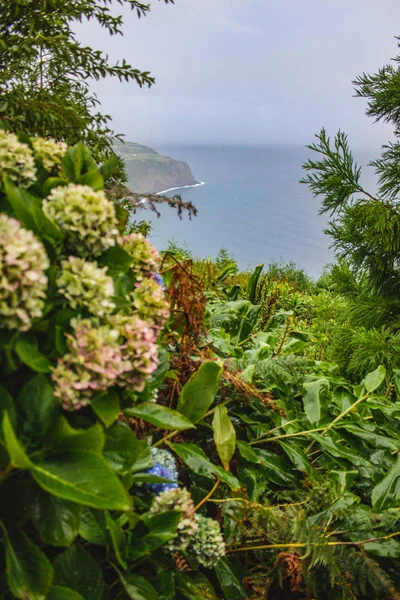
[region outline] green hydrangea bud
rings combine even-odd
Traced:
[[[195,534],[198,528],[195,516],[194,504],[189,492],[184,488],[174,488],[164,491],[156,497],[150,510],[151,513],[161,513],[171,511],[181,512],[182,516],[178,524],[176,537],[169,541],[168,547],[171,552],[180,551],[184,551],[188,546],[190,541]]]
[[[133,304],[137,310],[140,317],[150,322],[154,322],[156,326],[161,328],[165,323],[169,316],[169,305],[164,292],[160,285],[152,279],[143,279],[132,293]]]
[[[59,170],[63,158],[68,148],[67,144],[64,142],[58,142],[53,139],[47,139],[40,137],[32,139],[32,143],[35,154],[41,161],[47,171]]]
[[[7,133],[0,129],[0,177],[3,173],[8,175],[13,182],[21,187],[26,188],[30,187],[35,181],[37,172],[34,161],[33,153],[28,145],[19,141],[16,135]]]
[[[115,245],[115,237],[117,233],[117,223],[114,204],[108,199],[103,191],[95,191],[89,186],[70,184],[67,186],[63,186],[52,189],[50,195],[43,202],[43,211],[45,215],[59,225],[66,235],[66,244],[71,251],[83,257],[100,255],[103,251]]]
[[[214,520],[196,513],[195,517],[197,525],[197,529],[195,533],[190,539],[188,549],[194,554],[197,561],[202,565],[208,568],[212,568],[225,553],[226,549],[224,540],[221,532],[219,523]]]
[[[21,331],[30,330],[33,319],[41,317],[45,303],[46,291],[48,279],[44,272],[50,265],[44,246],[35,236],[32,232],[22,228],[19,222],[2,214],[0,218],[0,313],[1,317],[0,326]]]
[[[148,277],[154,272],[158,270],[161,260],[160,255],[151,243],[140,233],[132,233],[125,236],[121,236],[118,240],[119,243],[127,253],[131,255],[133,260],[131,267],[138,281],[139,280]]]
[[[114,295],[114,286],[113,279],[107,275],[107,267],[99,268],[96,262],[88,262],[81,258],[70,256],[67,261],[62,261],[61,266],[62,270],[56,281],[58,287],[60,292],[68,301],[72,308],[85,307],[93,314],[97,316],[101,316],[112,311],[116,306],[111,300]]]

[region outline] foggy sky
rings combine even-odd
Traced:
[[[108,80],[92,86],[102,103],[102,111],[112,115],[114,129],[127,135],[125,139],[156,146],[179,144],[230,144],[257,145],[310,143],[315,133],[324,125],[332,136],[340,128],[347,132],[353,147],[375,148],[386,142],[391,133],[391,127],[375,123],[364,115],[365,101],[353,97],[352,79],[363,72],[373,73],[398,53],[394,36],[400,33],[400,3],[396,0],[177,0],[174,6],[153,0],[151,14],[139,21],[134,13],[115,4],[116,10],[124,13],[124,37],[109,37],[93,24],[85,24],[76,29],[82,42],[106,51],[112,59],[124,58],[138,69],[151,71],[157,82],[151,89],[140,89],[135,83],[123,84]]]

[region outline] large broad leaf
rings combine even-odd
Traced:
[[[228,411],[225,405],[218,405],[215,410],[214,417],[213,416],[212,426],[214,433],[214,440],[218,454],[224,467],[228,471],[229,469],[229,464],[235,451],[236,439],[236,433],[231,421],[228,416]]]
[[[363,545],[363,549],[371,554],[379,557],[388,558],[400,558],[400,542],[394,539],[385,540],[374,542],[370,542]],[[380,537],[378,533],[376,537]]]
[[[256,292],[259,279],[264,266],[262,262],[261,264],[257,266],[252,274],[249,279],[247,287],[247,292],[246,296],[249,301],[253,304],[255,304],[256,296]]]
[[[222,557],[217,563],[215,567],[215,571],[222,589],[224,593],[224,597],[228,600],[238,600],[247,598],[247,594],[242,583],[237,576],[237,568],[233,567],[228,558]]]
[[[203,450],[195,444],[173,443],[169,444],[171,448],[194,473],[211,478],[214,476],[218,477],[221,481],[227,484],[230,488],[234,490],[238,488],[240,484],[237,478],[220,467],[213,464],[207,457]]]
[[[129,598],[133,600],[158,600],[158,595],[155,589],[147,579],[141,576],[128,573],[120,573],[120,578],[122,583]]]
[[[91,406],[93,410],[106,427],[110,427],[114,422],[117,418],[120,411],[119,399],[118,394],[114,391],[110,391],[102,394],[97,394],[92,398],[91,402]]]
[[[179,591],[179,598],[186,600],[216,600],[215,592],[211,583],[202,573],[196,572],[188,574],[180,572],[177,572],[175,577],[177,590]]]
[[[201,420],[214,401],[217,392],[222,371],[222,367],[214,362],[210,361],[202,364],[196,373],[195,372],[184,386],[183,386],[178,405],[180,412],[188,418],[192,423],[196,423]]]
[[[298,478],[289,464],[280,456],[269,450],[254,448],[254,454],[250,454],[244,442],[238,442],[238,448],[241,455],[251,462],[260,465],[260,473],[262,472],[266,480],[276,484],[286,486],[295,484]]]
[[[149,556],[157,549],[164,545],[168,541],[176,537],[178,524],[182,517],[182,513],[174,511],[170,511],[156,514],[149,514],[142,517],[142,520],[150,531],[140,537],[136,530],[132,534],[131,542],[127,549],[127,554],[130,558],[135,560],[142,557]]]
[[[316,441],[325,449],[327,453],[336,458],[340,458],[348,460],[351,463],[358,466],[362,466],[367,468],[371,466],[369,462],[361,456],[360,457],[359,453],[351,449],[347,448],[336,442],[328,436],[324,436],[314,433],[309,435]]]
[[[106,545],[109,540],[105,517],[105,511],[97,510],[87,507],[82,507],[80,522],[79,533],[82,538],[92,544],[101,545]]]
[[[383,382],[385,378],[386,374],[386,370],[384,366],[380,365],[376,370],[366,375],[364,381],[364,385],[367,391],[371,393],[375,391]]]
[[[79,450],[77,451],[68,451],[43,460],[31,466],[31,473],[37,483],[45,490],[61,498],[96,508],[114,510],[130,510],[130,497],[114,472],[101,457],[93,452]]]
[[[55,584],[61,586],[69,588],[81,595],[86,600],[102,600],[104,591],[104,582],[102,573],[97,563],[89,553],[79,546],[73,546],[57,556],[54,562],[55,578]]]
[[[46,600],[86,600],[80,594],[69,588],[62,586],[53,586]]]
[[[280,445],[296,468],[301,471],[305,472],[309,475],[313,472],[313,468],[311,464],[307,458],[303,449],[297,444],[288,442],[280,441]]]
[[[15,406],[14,401],[12,397],[3,386],[0,385],[0,422],[3,423],[3,417],[5,412],[7,412],[11,423],[14,429],[16,428],[17,418]],[[2,429],[0,432],[0,439],[2,439]]]
[[[3,540],[6,554],[7,576],[8,585],[13,595],[17,598],[23,600],[45,600],[52,584],[53,576],[53,569],[50,562],[37,546],[20,530],[11,523],[4,524],[0,520],[0,526],[3,533]]]
[[[15,348],[16,352],[23,363],[33,370],[37,372],[45,373],[49,373],[51,369],[51,365],[49,361],[46,356],[41,353],[29,340],[25,339],[20,339],[15,343]]]
[[[34,219],[32,202],[30,200],[30,196],[21,189],[17,188],[9,177],[4,172],[3,177],[4,189],[8,200],[17,218],[24,227],[37,233],[40,233]]]
[[[31,507],[31,518],[36,528],[45,542],[51,545],[60,546],[69,546],[74,540],[78,534],[79,530],[81,506],[71,502],[64,500],[37,488]]]
[[[148,468],[152,465],[150,450],[146,442],[138,440],[136,436],[130,428],[124,423],[118,422],[108,430],[106,437],[106,442],[104,450],[104,457],[112,468],[116,471],[123,474],[134,471],[139,471]]]
[[[101,454],[105,442],[105,438],[102,426],[98,423],[86,429],[76,429],[72,427],[64,416],[60,416],[51,435],[51,448],[59,452],[70,450],[88,450],[97,454]]]
[[[59,408],[59,402],[54,395],[52,387],[47,378],[44,374],[38,374],[28,381],[23,387],[17,398],[17,402],[24,421],[24,430],[29,432],[32,437],[39,438],[45,435],[51,426]]]
[[[127,564],[123,557],[124,547],[124,537],[120,525],[115,521],[111,517],[107,512],[106,514],[106,525],[111,541],[114,550],[115,556],[119,564],[122,568],[127,569]]]
[[[376,512],[381,512],[392,507],[398,507],[400,502],[400,456],[398,455],[396,462],[383,479],[374,488],[372,494],[372,504]]]
[[[26,453],[21,443],[16,436],[14,430],[7,412],[4,412],[2,427],[3,431],[4,443],[12,464],[15,468],[24,469],[30,468],[31,462]]]
[[[304,387],[303,402],[304,410],[308,419],[312,425],[317,424],[321,419],[323,412],[323,394],[328,389],[329,385],[328,381],[324,377],[315,381],[304,383]]]
[[[181,414],[178,412],[167,407],[150,402],[145,402],[124,411],[127,415],[139,418],[144,420],[159,428],[169,430],[184,430],[194,427],[193,423]]]

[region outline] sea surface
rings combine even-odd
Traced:
[[[312,153],[305,148],[299,147],[284,148],[280,147],[254,148],[243,147],[161,147],[156,149],[164,154],[188,163],[196,179],[205,185],[172,191],[168,195],[180,194],[183,200],[193,202],[198,209],[198,216],[191,221],[185,216],[180,221],[173,209],[164,208],[159,219],[148,212],[142,214],[152,222],[151,241],[161,250],[166,248],[169,240],[174,240],[180,245],[185,245],[198,257],[215,257],[222,246],[232,253],[241,268],[253,267],[262,262],[266,265],[272,261],[294,261],[313,278],[318,278],[326,264],[332,261],[333,253],[329,248],[331,240],[324,232],[329,217],[319,215],[320,200],[314,197],[308,188],[298,182],[303,175],[302,164]]]

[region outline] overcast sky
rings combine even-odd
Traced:
[[[115,4],[116,10],[125,13],[124,37],[108,37],[92,23],[80,27],[79,36],[83,42],[106,51],[113,60],[123,57],[135,67],[151,71],[157,82],[150,90],[140,89],[137,85],[106,81],[94,86],[102,103],[102,110],[112,115],[115,130],[124,133],[127,139],[150,145],[240,144],[244,145],[303,144],[311,142],[314,134],[324,125],[333,135],[339,127],[348,133],[353,147],[375,148],[388,139],[391,129],[384,125],[376,125],[364,115],[365,100],[353,98],[352,79],[363,72],[373,73],[397,54],[395,35],[400,34],[400,2],[396,0],[177,0],[174,6],[153,0],[151,14],[139,21],[134,13]]]

